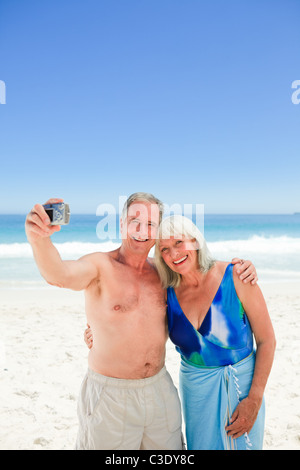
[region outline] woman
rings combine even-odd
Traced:
[[[186,430],[187,446],[189,450],[214,449],[261,449],[263,442],[264,420],[264,405],[263,394],[272,365],[275,347],[275,336],[264,299],[258,285],[250,286],[239,281],[232,264],[213,260],[208,251],[204,238],[192,221],[182,216],[172,216],[162,221],[155,251],[156,265],[163,284],[167,290],[168,324],[170,338],[181,356],[180,381],[180,391]],[[256,341],[256,352],[253,345],[253,333]]]

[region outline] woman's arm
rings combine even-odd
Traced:
[[[84,340],[88,348],[91,349],[93,346],[93,337],[91,329],[89,324],[87,324],[87,327],[84,332]]]
[[[244,284],[239,281],[236,274],[234,277],[234,281],[237,294],[242,303],[250,323],[255,339],[257,347],[254,373],[251,387],[247,398],[241,401],[234,412],[231,418],[231,425],[226,427],[228,434],[235,438],[239,437],[246,432],[250,431],[255,421],[262,402],[264,392],[273,362],[276,342],[273,328],[264,297],[258,285],[252,286],[249,284]]]

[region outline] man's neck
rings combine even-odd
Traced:
[[[119,249],[119,261],[135,269],[139,272],[142,272],[145,268],[149,268],[149,264],[147,260],[149,252],[139,253],[134,252],[134,251],[127,247],[125,243],[122,243],[121,247]]]

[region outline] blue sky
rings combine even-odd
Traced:
[[[296,0],[54,0],[0,0],[0,79],[6,84],[6,104],[0,104],[0,213],[27,213],[35,202],[44,202],[51,196],[62,197],[71,204],[71,211],[94,213],[100,203],[117,204],[119,195],[128,195],[136,191],[149,191],[169,204],[175,203],[204,204],[205,213],[289,213],[300,210],[300,106],[292,103],[292,81],[300,80],[299,39],[300,2]]]

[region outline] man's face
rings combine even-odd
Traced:
[[[127,212],[127,218],[125,221],[121,221],[122,240],[126,239],[128,245],[136,251],[143,252],[147,252],[154,246],[157,235],[159,224],[159,208],[157,204],[145,202],[140,202],[136,201],[130,205]]]

